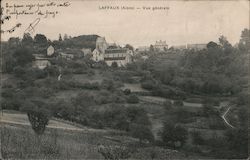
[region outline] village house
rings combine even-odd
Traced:
[[[187,44],[187,49],[191,49],[196,50],[196,51],[201,50],[206,48],[207,44]]]
[[[158,42],[157,40],[154,46],[153,45],[154,49],[155,49],[159,51],[164,51],[168,49],[168,44],[167,46],[166,41],[159,40]]]
[[[81,50],[83,54],[83,56],[85,56],[89,54],[93,54],[92,53],[90,48],[82,48]]]
[[[70,60],[74,58],[74,55],[72,54],[68,54],[61,52],[59,52],[59,57],[64,58],[68,60]]]
[[[132,56],[133,52],[130,50],[126,48],[117,48],[115,49],[109,49],[105,50],[104,59],[104,60],[108,66],[110,66],[114,63],[117,63],[118,67],[124,66],[129,63],[132,62]]]
[[[104,61],[105,61],[108,66],[110,66],[114,63],[117,63],[118,67],[124,66],[128,63],[132,62],[132,58],[133,52],[127,48],[122,48],[118,46],[114,45],[109,46],[104,37],[98,37],[96,43],[96,47],[93,52],[92,54],[92,58],[95,62]]]
[[[32,55],[36,58],[35,59],[32,64],[32,67],[40,69],[44,69],[52,64],[50,62],[49,60],[50,59],[44,56],[45,55],[38,54],[34,54]]]

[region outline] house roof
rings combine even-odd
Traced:
[[[123,48],[121,49],[109,49],[105,50],[105,54],[109,54],[122,53],[127,53],[128,50]]]

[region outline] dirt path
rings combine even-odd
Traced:
[[[229,106],[226,111],[227,112],[223,112],[225,113],[221,116],[224,121],[229,127],[234,128],[236,128],[230,124],[227,120],[226,118],[225,118],[231,107],[232,106]]]
[[[0,114],[0,124],[2,123],[11,124],[27,126],[30,126],[30,123],[26,114],[18,113],[2,113],[4,114]],[[88,128],[83,126],[84,127],[78,127],[73,125],[69,123],[65,123],[57,120],[51,119],[53,120],[50,120],[48,125],[47,128],[57,129],[73,131],[91,132],[105,132],[105,130],[97,129]]]

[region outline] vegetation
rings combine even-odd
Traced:
[[[87,154],[85,158],[95,158],[116,159],[145,157],[145,159],[158,157],[167,151],[163,148],[179,149],[209,157],[216,158],[247,158],[247,129],[249,94],[245,91],[249,88],[247,71],[249,55],[249,30],[245,29],[242,33],[238,46],[232,46],[224,36],[219,37],[219,43],[209,42],[204,50],[178,50],[173,48],[159,52],[152,45],[149,50],[140,54],[150,57],[144,61],[140,59],[124,67],[118,67],[117,63],[113,63],[110,68],[103,62],[96,63],[92,61],[90,56],[83,56],[79,58],[69,60],[57,57],[57,53],[50,57],[51,65],[42,70],[32,67],[35,54],[46,54],[47,47],[52,44],[56,49],[63,50],[74,47],[78,49],[87,48],[94,49],[97,35],[80,36],[72,38],[66,35],[60,35],[58,41],[51,42],[43,34],[38,34],[33,38],[26,33],[22,39],[12,37],[3,47],[3,74],[6,79],[2,85],[1,100],[1,105],[3,109],[23,111],[27,113],[32,128],[38,136],[22,131],[19,138],[24,139],[25,145],[18,140],[18,135],[7,130],[5,133],[10,139],[2,143],[8,144],[4,150],[4,157],[11,158],[37,158],[26,154],[31,150],[30,145],[37,145],[38,149],[34,151],[36,155],[47,158],[62,158],[62,154],[68,158],[79,158],[79,153],[89,153],[88,147],[96,151],[92,154]],[[81,133],[73,133],[78,136],[67,149],[57,143],[56,136],[51,139],[50,129],[45,129],[51,117],[61,118],[76,123],[98,129],[113,129],[126,135],[138,142],[138,151],[134,147],[134,152],[129,149],[134,144],[129,144],[125,146],[111,144],[105,145],[99,145],[99,151],[95,146],[99,144],[91,142]],[[142,91],[135,92],[131,89],[121,90],[125,83],[138,85]],[[18,157],[11,157],[12,142],[21,146],[16,148]],[[229,127],[221,117],[227,111],[229,106],[231,108],[226,117],[228,121],[234,128]],[[88,143],[83,150],[81,148],[85,139]],[[146,102],[142,100],[146,96],[153,98]],[[79,149],[70,149],[75,143]],[[134,49],[129,43],[125,48]],[[98,136],[94,136],[89,139],[94,139]],[[65,150],[72,152],[67,154]],[[152,100],[157,98],[163,100]],[[155,135],[159,131],[159,136]]]

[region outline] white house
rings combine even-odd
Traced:
[[[98,37],[96,41],[96,47],[93,52],[92,54],[92,56],[93,54],[92,59],[97,62],[99,61],[103,61],[104,59],[105,50],[108,48],[108,45],[104,37]]]
[[[133,53],[132,51],[126,48],[122,48],[115,45],[109,46],[104,37],[98,37],[96,43],[96,47],[92,53],[92,59],[97,62],[101,61],[105,61],[108,66],[111,66],[112,64],[112,63],[116,62],[119,67],[122,66],[124,66],[132,61],[132,57]]]
[[[51,44],[47,49],[47,56],[52,56],[54,54],[55,50],[53,46]]]
[[[45,56],[38,55],[34,55],[35,57],[35,61],[33,61],[32,66],[32,67],[41,69],[45,69],[46,67],[51,65],[51,64],[48,58],[43,57]]]
[[[126,48],[118,48],[114,49],[109,49],[105,50],[104,59],[104,60],[109,67],[110,65],[111,67],[112,63],[117,63],[118,67],[125,66],[127,64],[132,62],[132,56],[133,52],[130,50]]]

